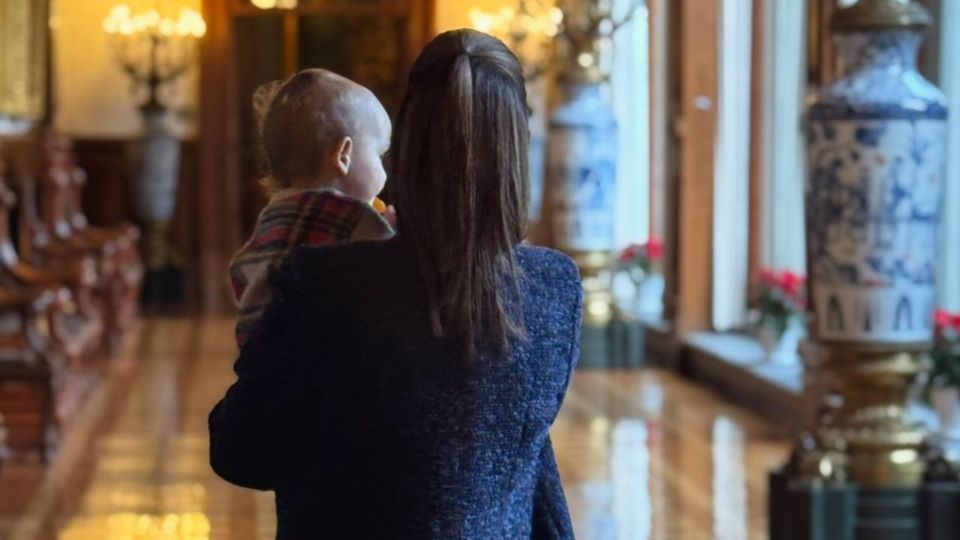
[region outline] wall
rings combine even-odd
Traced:
[[[107,35],[102,29],[102,22],[112,7],[121,0],[53,0],[51,23],[53,34],[53,77],[55,108],[54,124],[60,131],[77,138],[129,138],[139,133],[141,127],[136,101],[132,95],[129,81],[114,62]],[[176,84],[167,102],[194,117],[198,95],[197,70],[193,71]],[[175,10],[182,6],[200,10],[200,0],[160,0],[159,8]],[[194,118],[178,119],[173,124],[184,137],[189,137],[195,129]],[[122,0],[137,11],[156,5],[148,0]]]
[[[51,25],[54,33],[54,92],[56,107],[55,125],[64,133],[79,138],[128,138],[136,135],[141,127],[135,100],[131,94],[129,82],[113,61],[107,35],[101,29],[102,20],[119,0],[53,0]],[[436,30],[441,31],[470,26],[469,11],[475,8],[491,11],[514,3],[507,0],[437,0],[435,15]],[[174,105],[195,117],[198,91],[197,74],[195,69],[188,77],[178,83],[173,98]],[[200,10],[201,0],[161,0],[161,6],[178,7],[182,5]],[[175,122],[188,137],[196,128],[194,118]],[[154,4],[147,0],[125,0],[134,10]]]
[[[437,33],[454,29],[471,27],[469,16],[470,10],[475,9],[486,11],[495,11],[504,6],[516,7],[516,2],[512,0],[436,0],[435,11],[435,21]]]

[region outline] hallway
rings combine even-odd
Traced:
[[[70,438],[63,454],[45,477],[39,464],[11,463],[0,486],[0,538],[12,540],[270,539],[275,530],[272,495],[233,487],[218,479],[208,467],[206,418],[210,409],[233,379],[232,319],[145,319],[132,339],[130,355],[143,360],[113,373]],[[765,539],[766,472],[785,458],[789,441],[774,426],[673,374],[656,370],[627,371],[583,370],[577,373],[552,434],[578,537],[589,540],[626,539]],[[104,416],[96,430],[87,426],[95,416]],[[92,445],[93,452],[83,451],[86,442]]]

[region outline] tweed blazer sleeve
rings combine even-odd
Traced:
[[[549,437],[541,450],[538,481],[534,498],[533,522],[531,540],[565,540],[574,538],[574,533],[551,441]]]
[[[308,410],[302,365],[296,362],[311,345],[317,333],[303,331],[297,272],[292,264],[287,264],[274,277],[274,297],[264,313],[263,324],[254,330],[234,367],[238,379],[212,411],[209,418],[210,456],[212,469],[224,479],[239,486],[263,490],[274,489],[286,466],[296,461],[294,453],[306,446],[297,438],[304,436],[305,415]],[[311,311],[312,321],[324,315],[315,305]]]
[[[550,436],[548,436],[541,451],[539,462],[539,471],[536,489],[534,496],[533,522],[531,538],[535,540],[566,540],[575,538],[571,520]],[[578,287],[574,302],[569,311],[572,315],[570,333],[571,338],[568,351],[568,370],[565,383],[558,398],[558,404],[562,402],[571,381],[573,370],[579,360],[580,352],[580,329],[582,322],[582,289]],[[571,268],[576,277],[576,268]],[[575,276],[572,280],[579,283]]]

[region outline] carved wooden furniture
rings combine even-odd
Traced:
[[[72,362],[83,362],[96,358],[99,351],[99,341],[103,333],[103,322],[99,307],[94,300],[94,288],[98,282],[94,261],[89,257],[79,256],[54,262],[50,261],[37,265],[27,263],[21,260],[11,238],[10,231],[11,213],[18,200],[4,181],[3,167],[0,163],[0,290],[13,291],[31,287],[64,288],[63,313],[51,330],[57,335],[64,352]],[[41,239],[44,235],[34,230],[29,238]],[[29,205],[23,205],[21,214],[26,214]]]
[[[82,207],[83,189],[87,182],[87,174],[77,164],[70,139],[50,132],[47,139],[45,155],[48,163],[48,177],[63,175],[67,181],[65,186],[55,185],[61,190],[58,196],[62,199],[49,204],[63,204],[63,218],[69,226],[68,237],[78,245],[102,250],[109,246],[112,251],[113,280],[105,293],[111,295],[106,304],[110,309],[105,313],[108,333],[108,349],[114,351],[117,347],[121,336],[129,327],[136,314],[144,272],[144,267],[139,251],[140,230],[128,221],[112,227],[99,227],[90,225]],[[51,200],[55,194],[51,193]]]
[[[0,167],[0,412],[4,413],[10,434],[8,445],[15,451],[35,451],[45,457],[55,445],[51,444],[63,425],[68,424],[98,380],[101,371],[97,361],[101,356],[103,325],[92,295],[96,278],[93,261],[88,257],[79,257],[43,267],[34,266],[21,261],[10,237],[11,212],[17,199],[3,181],[4,171]]]
[[[104,346],[110,354],[117,350],[124,331],[135,314],[143,268],[137,250],[138,230],[131,225],[124,225],[115,229],[95,228],[88,225],[80,207],[80,191],[85,181],[84,172],[76,166],[68,139],[49,132],[44,143],[44,171],[41,177],[39,198],[36,192],[36,185],[28,178],[21,178],[19,183],[23,199],[21,223],[31,251],[30,260],[35,263],[78,261],[91,261],[95,269],[95,282],[93,299],[105,323]]]
[[[57,431],[54,398],[55,388],[62,383],[64,365],[54,360],[58,355],[49,337],[44,335],[49,329],[51,310],[57,294],[51,289],[37,288],[9,289],[0,289],[0,411],[4,413],[7,430],[6,446],[17,452],[35,452],[45,458]]]
[[[7,433],[5,421],[2,414],[0,414],[0,481],[2,481],[4,460],[8,457],[9,450],[6,444],[7,442]]]

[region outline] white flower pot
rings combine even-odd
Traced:
[[[762,325],[758,331],[758,338],[765,352],[768,361],[775,364],[792,365],[800,362],[799,345],[805,334],[805,330],[802,324],[796,323],[790,323],[782,336],[778,337],[774,329],[768,325]]]
[[[664,277],[660,274],[653,273],[647,276],[642,280],[637,288],[635,303],[635,310],[637,314],[652,317],[657,317],[661,316],[663,309],[663,298],[665,286]]]
[[[937,414],[940,424],[940,431],[945,434],[960,435],[960,391],[957,387],[951,386],[946,387],[936,387],[931,390],[931,403]]]

